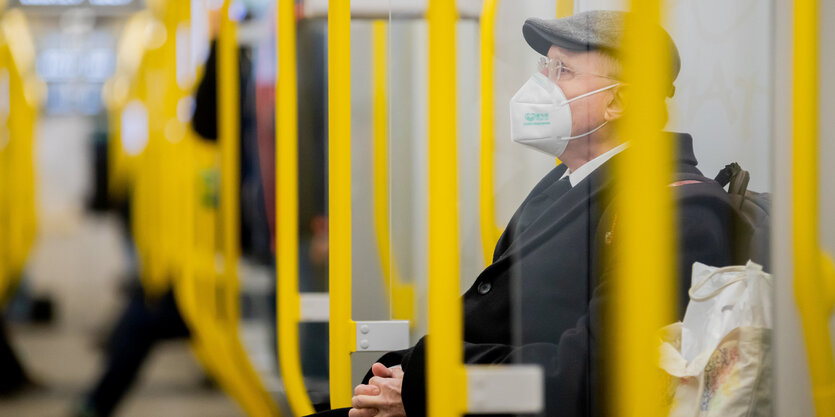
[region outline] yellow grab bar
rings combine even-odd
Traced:
[[[228,11],[230,0],[226,0],[221,11],[221,25],[217,43],[218,63],[218,123],[219,143],[221,150],[221,205],[224,267],[223,274],[228,282],[237,281],[236,268],[239,255],[239,211],[238,196],[239,168],[239,135],[240,127],[238,79],[239,79],[235,25],[229,18]]]
[[[828,325],[833,306],[826,294],[827,284],[824,280],[833,278],[823,276],[825,258],[820,248],[818,236],[818,140],[819,136],[818,81],[818,0],[795,0],[794,5],[794,69],[793,92],[793,171],[794,283],[795,295],[805,338],[815,408],[819,416],[835,416],[835,363],[833,357],[831,336]]]
[[[631,0],[631,13],[626,23],[624,38],[624,79],[637,94],[630,95],[630,106],[634,109],[622,122],[621,137],[630,138],[630,146],[616,166],[616,196],[630,196],[619,201],[616,237],[616,274],[613,285],[614,301],[609,332],[616,338],[607,354],[613,356],[615,407],[611,412],[619,416],[651,417],[666,415],[661,396],[667,390],[658,368],[657,331],[673,319],[674,255],[674,210],[671,192],[673,151],[672,141],[659,130],[663,126],[662,101],[670,81],[669,53],[657,28],[661,13],[659,0]]]
[[[429,93],[428,108],[429,188],[429,294],[427,356],[427,387],[428,415],[432,417],[461,415],[465,412],[467,401],[465,368],[462,363],[462,308],[459,296],[459,263],[456,128],[456,23],[457,17],[456,4],[447,0],[429,0],[427,13],[429,43],[428,57],[429,61],[428,75]]]
[[[571,16],[574,12],[574,0],[557,0],[556,9],[556,18],[561,18]]]
[[[389,296],[392,318],[396,320],[409,320],[411,326],[415,325],[414,285],[402,282],[391,241],[389,194],[388,107],[387,23],[382,20],[372,22],[373,40],[373,157],[374,210],[375,229],[384,283]]]
[[[574,13],[574,0],[557,0],[556,9],[556,17],[557,19],[570,16]],[[556,164],[558,165],[562,162],[556,157]]]
[[[351,13],[349,0],[330,0],[328,14],[328,92],[329,114],[328,168],[329,258],[329,283],[330,305],[329,337],[330,391],[332,407],[350,407],[352,395],[350,354],[356,349],[355,325],[351,316],[351,299],[352,295],[351,276],[352,255],[351,240],[351,150],[350,31]]]
[[[221,285],[224,289],[221,314],[222,328],[234,369],[241,383],[239,392],[241,404],[250,415],[259,416],[274,416],[279,415],[278,407],[267,392],[248,358],[240,339],[239,324],[239,286],[237,265],[240,254],[239,206],[240,138],[240,80],[236,31],[236,23],[231,20],[229,14],[230,0],[225,0],[221,10],[219,38],[217,42],[218,64],[218,140],[221,150],[221,217],[223,245],[223,268]]]
[[[8,283],[11,278],[10,263],[8,257],[9,251],[7,248],[10,242],[8,242],[7,222],[1,220],[8,218],[8,211],[7,207],[9,198],[8,185],[9,180],[12,176],[8,168],[10,164],[8,162],[9,158],[7,144],[3,147],[3,142],[7,141],[6,132],[0,132],[0,305],[5,304],[7,295],[7,289]],[[2,55],[0,55],[0,60],[2,60]],[[0,66],[4,65],[0,62]]]
[[[10,161],[10,151],[9,147],[10,139],[10,133],[8,128],[0,130],[0,305],[5,304],[8,281],[11,279],[10,262],[8,258],[10,254],[8,238],[9,234],[8,230],[8,220],[10,217],[8,212],[10,183],[9,179],[14,175],[10,170],[11,166]],[[0,48],[0,68],[6,69],[6,54]],[[7,120],[3,123],[3,127],[8,127],[10,112],[4,112],[1,116]]]
[[[4,129],[0,129],[0,303],[5,304],[11,282],[13,278],[13,269],[11,233],[12,214],[11,205],[14,198],[12,190],[14,183],[13,179],[16,175],[13,171],[14,161],[12,138],[12,96],[11,86],[14,69],[11,60],[8,43],[5,33],[1,33],[3,43],[0,47],[0,65],[3,83],[9,82],[9,88],[5,88],[3,101],[9,100],[9,107],[1,109]]]
[[[312,414],[314,410],[305,386],[301,366],[298,325],[301,315],[298,282],[299,273],[298,256],[298,133],[296,28],[294,0],[279,0],[277,7],[277,48],[276,113],[275,180],[277,288],[278,359],[288,401],[293,414],[297,416]]]
[[[10,278],[10,260],[8,259],[10,252],[8,238],[9,234],[8,227],[9,212],[8,208],[10,196],[9,197],[10,181],[14,174],[11,172],[10,153],[10,137],[9,126],[11,118],[11,108],[6,109],[0,109],[0,116],[4,120],[2,125],[5,129],[0,129],[0,303],[5,303],[7,282]],[[7,70],[9,58],[5,47],[0,47],[0,68]],[[2,42],[8,42],[4,38]],[[0,32],[0,36],[4,35]]]
[[[501,228],[497,227],[495,208],[495,167],[494,160],[495,144],[494,121],[494,64],[495,42],[495,22],[498,0],[484,0],[480,24],[481,94],[481,119],[480,212],[481,232],[484,261],[487,265],[492,263],[493,250],[502,232]]]

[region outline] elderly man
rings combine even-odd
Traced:
[[[561,159],[562,164],[553,169],[534,188],[515,213],[496,246],[492,264],[485,269],[463,297],[465,316],[465,359],[467,363],[538,363],[545,371],[546,414],[553,416],[606,415],[606,378],[603,374],[607,336],[602,329],[612,262],[605,262],[608,247],[617,241],[616,217],[613,207],[611,165],[621,152],[628,152],[629,139],[619,136],[619,122],[630,116],[630,96],[644,92],[632,90],[621,81],[619,54],[625,12],[592,11],[557,20],[528,19],[522,28],[526,42],[542,56],[539,69],[511,100],[511,137],[515,141]],[[686,304],[691,265],[696,261],[719,267],[733,262],[730,232],[734,214],[726,194],[716,182],[705,179],[680,183],[670,180],[676,189],[679,249],[677,256],[680,312]],[[365,383],[356,387],[350,417],[425,416],[425,337],[409,350],[386,354],[374,365]],[[677,142],[676,172],[681,176],[700,178],[689,134],[672,134],[669,139]],[[677,77],[681,62],[674,42],[660,26],[671,52],[671,81]],[[658,97],[660,107],[667,97]]]

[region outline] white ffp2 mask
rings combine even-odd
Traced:
[[[612,88],[620,84],[614,84],[589,92],[568,100],[559,86],[541,73],[535,73],[529,79],[516,93],[510,101],[510,116],[511,138],[514,142],[528,146],[555,157],[560,157],[566,148],[568,141],[586,136],[603,127],[607,122],[603,123],[590,131],[576,136],[571,136],[572,130],[572,117],[569,103]]]

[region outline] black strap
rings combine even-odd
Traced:
[[[716,175],[715,179],[723,188],[730,182],[732,178],[738,175],[743,170],[738,163],[734,162],[727,165]]]

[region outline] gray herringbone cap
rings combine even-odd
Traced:
[[[528,18],[523,25],[523,36],[530,46],[539,53],[546,56],[551,46],[555,45],[566,49],[579,51],[600,49],[617,55],[621,47],[624,30],[624,22],[628,13],[620,11],[594,10],[575,14],[571,16],[559,19]],[[679,73],[681,64],[678,50],[670,35],[658,24],[658,29],[669,45],[672,71],[671,80],[675,80]]]

